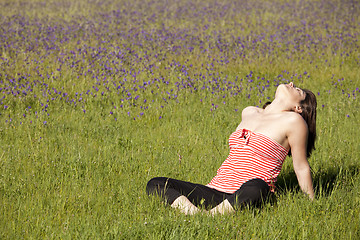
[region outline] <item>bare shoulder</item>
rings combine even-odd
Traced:
[[[254,113],[258,113],[262,111],[262,110],[264,110],[254,106],[249,106],[245,108],[244,108],[242,112],[242,117],[248,116],[254,114]]]
[[[293,112],[288,112],[287,115],[288,131],[289,134],[293,135],[293,134],[297,135],[299,134],[303,135],[303,134],[307,135],[308,131],[308,127],[306,122],[300,114]]]
[[[287,118],[289,122],[289,123],[299,125],[299,127],[305,126],[306,128],[307,126],[307,125],[305,121],[301,115],[297,113],[293,112],[287,112]]]

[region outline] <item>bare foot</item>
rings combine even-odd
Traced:
[[[180,211],[186,215],[193,215],[200,212],[200,209],[198,208],[194,205],[184,196],[181,196],[176,199],[175,200],[171,205],[171,207],[179,209]]]
[[[224,201],[209,211],[209,214],[212,216],[219,214],[223,215],[224,214],[236,212],[228,200],[226,198]]]

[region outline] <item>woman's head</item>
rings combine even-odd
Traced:
[[[277,88],[275,94],[275,99],[279,99],[284,102],[294,111],[300,113],[299,104],[299,103],[305,99],[306,95],[306,94],[301,88],[295,87],[295,85],[291,82],[287,84],[280,84]],[[295,109],[292,108],[296,107]]]
[[[306,123],[307,123],[309,132],[307,146],[307,156],[310,157],[311,153],[315,148],[316,130],[316,113],[317,103],[315,95],[309,90],[305,89],[298,88],[293,85],[293,82],[288,84],[281,84],[278,88],[275,94],[275,98],[279,97],[287,100],[285,101],[290,104],[289,108],[298,113],[302,116]],[[272,102],[266,102],[263,107],[264,108]]]

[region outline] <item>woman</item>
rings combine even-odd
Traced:
[[[160,177],[151,179],[147,185],[147,193],[161,195],[172,207],[180,209],[184,214],[194,214],[200,211],[197,206],[201,205],[211,209],[210,214],[234,212],[236,207],[247,205],[258,205],[268,198],[269,194],[274,191],[274,184],[280,172],[283,162],[287,155],[292,155],[293,165],[301,190],[313,200],[314,196],[310,167],[307,159],[314,148],[314,143],[316,136],[316,97],[311,91],[298,88],[292,83],[286,84],[280,84],[276,91],[274,100],[262,109],[250,106],[245,108],[242,112],[242,120],[235,132],[231,134],[229,140],[230,152],[228,157],[217,171],[217,175],[206,186],[169,178]]]

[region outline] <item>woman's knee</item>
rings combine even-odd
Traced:
[[[178,190],[174,189],[173,188],[173,184],[174,179],[169,178],[165,177],[156,177],[147,182],[146,191],[149,196],[152,195],[157,195],[163,198],[167,203],[171,205],[181,194]]]
[[[253,193],[255,198],[258,197],[266,196],[269,193],[270,189],[269,185],[263,180],[261,179],[255,178],[257,179],[248,180],[250,181],[245,182],[239,190],[242,188],[245,189],[250,192]]]
[[[164,177],[155,177],[148,181],[147,185],[146,186],[146,191],[148,195],[153,194],[155,192],[159,193],[161,191],[165,188],[166,184],[168,178]]]
[[[253,179],[244,183],[232,196],[228,198],[228,200],[232,205],[233,207],[238,206],[259,206],[265,201],[266,201],[268,197],[270,192],[270,188],[266,182],[261,179]]]

